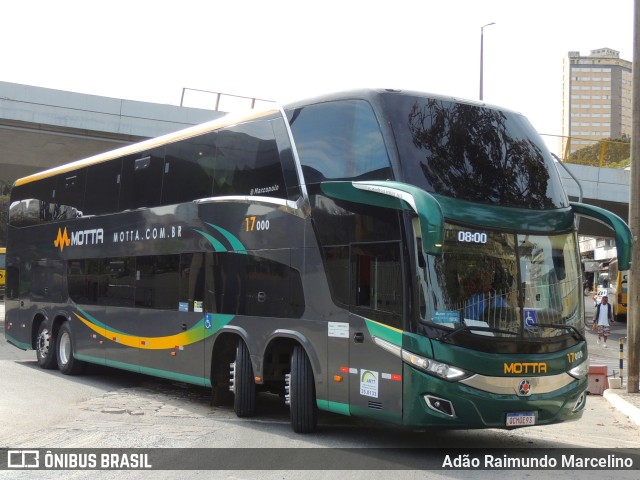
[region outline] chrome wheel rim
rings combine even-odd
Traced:
[[[71,343],[69,334],[65,331],[60,338],[59,353],[58,351],[59,357],[59,361],[62,365],[66,365],[69,361],[71,354]]]

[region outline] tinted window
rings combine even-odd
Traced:
[[[213,170],[215,159],[215,133],[210,133],[179,142],[173,143],[166,146],[166,152],[164,170],[164,176],[162,192],[162,204],[167,205],[190,201],[211,196],[214,176]]]
[[[164,256],[154,256],[138,257],[136,260],[136,287],[135,300],[136,306],[158,309],[178,309],[178,290],[179,280],[178,276],[179,266],[179,255],[166,255]]]
[[[188,253],[180,255],[179,274],[179,301],[181,310],[187,310],[192,312],[205,307],[207,311],[215,311],[212,291],[205,285],[212,285],[213,281],[211,278],[214,272],[212,263],[213,259],[213,253]],[[205,303],[205,295],[208,297]]]
[[[386,96],[387,107],[397,142],[406,182],[414,184],[427,191],[471,201],[537,209],[567,206],[567,201],[553,161],[546,147],[527,119],[518,114],[482,106],[436,99],[393,94]]]
[[[11,225],[22,226],[34,225],[53,221],[56,213],[54,198],[56,186],[56,179],[52,177],[29,183],[13,188],[11,194],[11,203],[9,213]]]
[[[67,263],[67,272],[69,295],[75,303],[188,311],[203,311],[239,315],[251,315],[267,317],[300,317],[304,310],[304,296],[299,272],[283,263],[250,255],[206,252],[159,256],[125,257],[102,259],[72,260]]]
[[[118,201],[120,188],[121,170],[121,160],[118,159],[89,166],[87,170],[86,191],[87,193],[84,208],[84,215],[97,215],[115,212],[118,210]]]
[[[136,262],[134,257],[123,257],[102,260],[102,264],[101,273],[105,277],[100,279],[107,283],[99,292],[99,297],[98,301],[100,304],[127,307],[133,307],[135,295],[135,280],[136,276],[135,267]]]
[[[56,188],[54,193],[55,211],[55,219],[62,220],[77,218],[83,215],[86,180],[86,169],[78,170],[61,174],[56,177]]]
[[[286,190],[279,156],[279,152],[271,122],[267,120],[258,120],[222,129],[217,133],[216,144],[217,149],[216,154],[214,186],[214,195],[256,195],[286,198]]]
[[[272,124],[278,147],[284,176],[287,187],[287,195],[289,199],[296,200],[300,195],[300,184],[293,154],[293,151],[285,122],[283,118],[279,118],[272,121]]]
[[[144,207],[152,207],[160,205],[161,201],[162,181],[164,162],[164,147],[133,155],[124,158],[122,165],[122,172],[119,207],[120,210],[134,209]]]
[[[288,113],[293,135],[303,169],[306,183],[314,183],[330,179],[391,179],[392,175],[389,161],[378,123],[371,107],[367,102],[360,100],[331,102],[307,106]]]
[[[214,293],[206,310],[219,313],[273,317],[290,317],[299,318],[304,310],[304,298],[300,273],[286,264],[255,256],[230,253],[215,253],[212,258],[206,260],[213,270],[207,274],[207,289]]]
[[[349,297],[351,290],[349,282],[350,278],[350,270],[349,247],[345,246],[327,247],[323,249],[325,265],[325,269],[332,297],[335,303],[344,307],[348,307],[350,302]]]
[[[394,243],[385,244],[365,244],[353,245],[351,249],[351,290],[352,310],[366,317],[398,328],[402,327],[401,323],[403,307],[402,280],[402,270],[399,245]]]

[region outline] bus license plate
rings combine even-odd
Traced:
[[[507,413],[506,418],[506,426],[530,426],[536,424],[536,416],[534,412],[516,412],[512,413]]]

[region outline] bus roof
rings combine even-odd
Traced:
[[[283,106],[285,110],[300,107],[311,104],[341,100],[356,99],[360,99],[371,100],[382,95],[391,95],[395,94],[420,97],[424,97],[451,102],[468,104],[512,113],[518,115],[522,115],[521,113],[510,109],[476,100],[461,98],[421,91],[384,88],[363,88],[361,89],[345,90],[345,91],[322,94],[312,98],[308,98],[292,101]]]

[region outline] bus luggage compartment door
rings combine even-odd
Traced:
[[[364,319],[356,315],[350,315],[349,363],[350,371],[350,411],[352,415],[380,419],[396,423],[400,423],[402,419],[402,360],[375,344]]]

